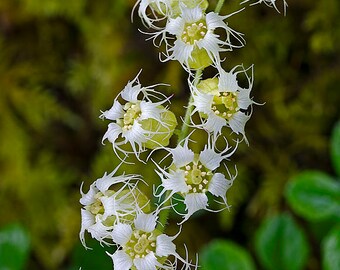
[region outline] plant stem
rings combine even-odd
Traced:
[[[177,145],[179,145],[183,140],[187,135],[188,137],[189,130],[190,118],[192,111],[194,107],[192,104],[193,97],[191,92],[190,95],[182,126],[181,131],[178,137]],[[157,228],[160,232],[163,232],[166,226],[167,221],[170,213],[170,208],[171,198],[164,202],[163,208],[164,206],[164,209],[159,213],[159,217],[158,221]],[[194,80],[194,85],[196,86],[200,80],[201,75],[203,70],[199,68],[196,72]],[[171,193],[171,190],[167,190],[164,196],[164,199],[170,198],[169,197]]]
[[[192,105],[193,97],[191,92],[189,99],[186,111],[183,122],[180,134],[178,138],[177,144],[180,144],[183,140],[188,135],[189,131],[190,117],[194,106]],[[198,83],[200,79],[200,77],[202,73],[202,69],[198,69],[196,72],[194,80],[194,85],[195,87]]]
[[[188,136],[189,132],[190,117],[192,113],[194,106],[192,105],[193,97],[191,92],[189,99],[182,126],[181,131],[178,137],[177,145],[178,145],[183,142],[184,139]],[[164,199],[169,199],[163,204],[164,209],[159,213],[159,216],[157,228],[160,232],[163,232],[166,226],[170,211],[171,198],[169,198],[171,192],[169,189],[165,194],[165,195]],[[196,72],[194,80],[194,86],[195,86],[199,83],[200,79],[203,69],[198,69]],[[215,9],[215,13],[219,13],[223,5],[225,0],[219,0],[217,4]]]
[[[219,13],[223,5],[225,0],[219,0],[215,8],[215,13]]]

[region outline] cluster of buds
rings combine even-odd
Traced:
[[[155,89],[158,85],[142,86],[139,80],[139,74],[129,82],[114,100],[111,108],[102,112],[100,118],[111,121],[101,142],[110,141],[114,152],[121,162],[132,163],[127,160],[131,155],[147,165],[155,151],[165,151],[166,154],[160,163],[154,162],[156,166],[155,175],[159,177],[159,184],[152,190],[157,203],[152,206],[152,198],[148,198],[139,188],[140,183],[147,185],[142,176],[129,174],[117,175],[118,167],[110,174],[105,173],[103,177],[96,180],[85,194],[81,189],[81,213],[82,221],[80,235],[81,242],[85,246],[85,231],[102,244],[116,247],[115,251],[107,254],[112,258],[114,269],[119,270],[135,269],[139,270],[168,269],[197,269],[199,263],[190,261],[187,251],[183,258],[179,255],[173,242],[179,233],[174,236],[169,236],[164,233],[167,216],[172,207],[182,219],[178,225],[184,224],[198,210],[218,211],[228,209],[227,192],[234,182],[237,172],[235,165],[235,175],[229,172],[227,164],[240,142],[244,141],[248,143],[245,133],[246,122],[250,119],[254,102],[250,95],[253,84],[253,66],[245,68],[240,64],[227,71],[222,68],[221,54],[244,46],[245,42],[243,35],[229,26],[227,19],[241,12],[244,8],[225,16],[218,15],[224,1],[219,0],[215,11],[206,12],[210,3],[206,0],[138,0],[135,6],[143,23],[150,31],[146,33],[156,46],[165,45],[160,55],[161,61],[177,60],[188,74],[188,91],[190,98],[181,129],[177,129],[178,117],[169,109],[169,98]],[[201,151],[196,151],[197,147],[189,146],[194,143],[190,136],[198,130],[207,136]],[[209,65],[217,71],[215,76],[203,79],[203,70]],[[231,133],[236,135],[236,145],[230,147],[226,135]],[[263,3],[278,10],[274,0],[262,0],[251,4]],[[184,214],[175,209],[177,201],[182,201],[185,206]],[[176,146],[170,147],[170,140],[174,135],[178,136]],[[172,159],[169,166],[160,165],[165,158]],[[225,142],[223,150],[217,149],[217,141]],[[210,198],[219,204],[218,208],[211,207]],[[142,158],[144,152],[149,152],[146,158]],[[284,9],[288,6],[284,0]]]

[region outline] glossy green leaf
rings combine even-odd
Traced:
[[[23,269],[28,257],[30,244],[30,241],[27,233],[23,227],[17,224],[10,224],[0,230],[0,270],[18,270]]]
[[[295,176],[287,186],[285,193],[288,202],[295,212],[307,219],[312,221],[323,220],[333,216],[339,215],[340,211],[340,184],[326,174],[316,171],[307,171]]]
[[[275,217],[270,218],[263,223],[257,232],[255,242],[256,252],[261,263],[266,270],[300,270],[304,269],[307,259],[309,251],[307,242],[303,233],[289,214],[282,214]]]
[[[200,263],[202,267],[202,270],[251,270],[255,269],[253,261],[249,253],[245,249],[230,241],[220,240],[216,240],[211,242],[208,246],[203,249],[201,258]]]
[[[323,265],[323,270],[336,270],[340,269],[340,226],[337,226],[329,233],[323,241],[322,245]]]
[[[332,133],[331,140],[331,156],[334,168],[337,173],[338,176],[340,176],[340,122],[338,122],[335,126]]]

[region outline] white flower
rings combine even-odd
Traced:
[[[135,79],[127,84],[120,94],[115,100],[112,106],[109,110],[103,112],[99,118],[112,120],[112,123],[109,124],[106,132],[103,137],[102,142],[104,142],[107,138],[112,144],[114,150],[118,157],[117,150],[121,152],[126,156],[130,153],[134,153],[138,159],[141,152],[145,151],[145,144],[151,141],[156,144],[161,145],[163,144],[158,141],[152,140],[155,135],[164,134],[167,138],[171,136],[174,128],[172,124],[166,122],[164,115],[168,115],[169,111],[162,105],[169,100],[161,94],[152,89],[152,86],[148,87],[142,87],[138,80],[138,74]],[[131,145],[132,151],[122,149],[121,146],[128,143]],[[151,98],[162,99],[160,102],[152,102]],[[123,99],[123,104],[118,100],[119,96]],[[151,123],[154,123],[152,121],[156,121],[156,125]]]
[[[183,259],[177,254],[175,245],[173,241],[177,236],[169,236],[156,229],[158,216],[156,212],[149,214],[139,213],[137,214],[133,224],[118,223],[112,230],[112,238],[117,246],[116,252],[112,254],[107,253],[113,259],[114,269],[121,270],[128,270],[132,268],[139,270],[174,269],[176,269],[177,260],[181,260],[184,264],[183,269],[189,269],[190,263]],[[169,256],[174,256],[176,261],[174,263],[169,261],[167,258]]]
[[[187,213],[183,214],[184,218],[183,222],[187,220],[192,214],[201,209],[209,210],[208,207],[208,198],[206,194],[209,192],[213,195],[222,199],[224,205],[228,207],[226,195],[227,191],[233,183],[234,177],[227,178],[221,173],[215,172],[223,160],[231,156],[234,151],[227,153],[230,148],[226,147],[223,151],[219,153],[215,152],[213,145],[209,137],[208,142],[203,151],[196,155],[188,146],[188,137],[184,142],[183,146],[179,145],[173,149],[168,149],[172,157],[172,163],[166,170],[157,165],[159,171],[156,171],[160,177],[162,182],[161,185],[163,187],[162,191],[155,196],[161,197],[165,192],[170,191],[169,197],[164,199],[165,201],[171,198],[176,193],[180,194],[184,199]]]
[[[147,205],[148,201],[146,197],[137,188],[137,184],[140,178],[136,175],[127,175],[113,176],[118,168],[118,166],[112,173],[108,174],[105,173],[103,177],[98,179],[93,183],[91,185],[87,193],[82,193],[82,186],[80,191],[82,196],[79,202],[84,206],[81,210],[81,229],[79,234],[81,242],[86,248],[84,235],[85,231],[88,231],[92,237],[99,241],[108,244],[104,239],[110,239],[110,234],[109,232],[116,221],[123,220],[128,223],[134,216],[137,208],[142,208]],[[111,187],[116,188],[117,189],[108,189]]]
[[[278,9],[276,4],[276,0],[259,0],[255,2],[250,5],[254,5],[263,3],[269,7],[271,8],[275,8],[277,12],[281,13],[280,12],[279,9]],[[283,4],[284,15],[286,14],[286,10],[288,6],[287,2],[285,1],[287,0],[282,0]],[[245,0],[240,3],[242,4],[246,3],[252,0]]]
[[[219,68],[219,77],[205,80],[200,82],[196,87],[190,83],[193,94],[193,101],[192,103],[195,107],[192,113],[199,112],[203,121],[203,125],[197,125],[197,127],[202,127],[216,136],[221,133],[221,131],[224,126],[228,126],[237,134],[241,134],[245,137],[245,125],[251,115],[251,108],[249,114],[247,112],[250,106],[254,103],[250,97],[250,92],[252,88],[253,80],[253,66],[252,66],[246,70],[241,66],[235,66],[229,73]],[[240,73],[244,75],[248,84],[246,88],[242,88],[239,84],[237,77]],[[251,71],[251,77],[246,73],[250,69]]]
[[[153,38],[161,37],[160,43],[165,42],[166,48],[165,57],[162,61],[175,60],[179,61],[186,70],[199,68],[207,66],[212,62],[219,66],[220,60],[219,52],[229,51],[235,48],[239,48],[244,46],[244,40],[241,34],[231,28],[223,21],[234,14],[221,16],[213,12],[206,14],[199,5],[193,8],[188,8],[182,4],[181,9],[181,14],[175,18],[169,18],[165,28],[153,34]],[[226,33],[224,40],[220,39],[219,35],[214,32],[217,28],[222,28]],[[231,36],[236,41],[236,45],[231,40]],[[174,38],[175,35],[175,41],[171,42]]]

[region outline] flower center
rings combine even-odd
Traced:
[[[104,213],[104,208],[102,203],[100,199],[103,195],[103,193],[101,192],[97,192],[94,197],[95,201],[91,204],[85,207],[86,210],[90,211],[93,215],[102,214]]]
[[[92,204],[85,206],[85,209],[92,213],[93,215],[102,214],[103,214],[105,210],[101,200],[100,199],[101,197],[106,196],[110,196],[115,193],[114,192],[113,190],[109,190],[104,193],[106,194],[104,194],[101,192],[97,192],[94,196],[94,201]]]
[[[207,188],[212,176],[212,172],[211,171],[206,169],[199,161],[197,162],[194,161],[184,167],[185,181],[188,186],[189,190],[189,193],[193,193],[200,192],[205,193],[207,190]]]
[[[214,96],[212,109],[215,114],[219,116],[228,120],[236,113],[239,109],[237,101],[237,96],[235,93],[231,92],[223,92],[218,96]]]
[[[204,38],[207,32],[207,28],[206,24],[204,20],[200,20],[200,21],[190,24],[186,24],[185,27],[185,28],[181,36],[181,38],[186,44],[190,44],[191,45],[200,40]]]
[[[141,111],[139,103],[135,103],[127,102],[124,106],[125,113],[124,113],[123,117],[123,121],[121,122],[122,128],[124,131],[129,130],[132,128],[134,121],[140,117]]]
[[[156,236],[153,232],[149,233],[143,232],[139,230],[135,230],[132,235],[130,239],[127,243],[123,248],[125,251],[132,259],[137,258],[143,258],[148,254],[151,252],[155,252],[156,242]]]

